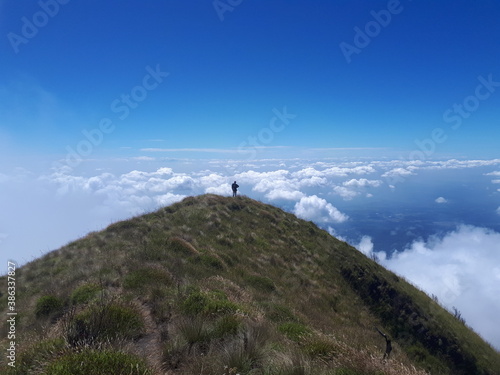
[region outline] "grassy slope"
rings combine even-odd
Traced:
[[[500,355],[463,324],[424,294],[343,242],[337,240],[315,226],[277,208],[244,197],[232,198],[207,195],[188,199],[153,213],[111,225],[104,231],[91,234],[28,264],[17,271],[17,305],[19,313],[17,327],[17,374],[31,373],[68,374],[78,371],[65,366],[76,362],[125,361],[117,357],[125,354],[138,373],[223,374],[239,373],[266,374],[424,374],[424,369],[433,374],[500,374]],[[386,344],[373,327],[379,326],[393,337],[394,354],[388,362],[380,361]],[[0,308],[7,306],[7,295],[0,296]],[[114,365],[115,373],[133,373],[129,368],[120,370]],[[96,348],[110,355],[105,358],[97,357]],[[0,337],[6,337],[5,326]]]

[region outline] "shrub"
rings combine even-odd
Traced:
[[[243,333],[243,340],[229,343],[224,352],[224,362],[228,367],[230,369],[235,369],[235,372],[242,373],[246,373],[255,368],[260,366],[264,357],[265,349],[264,350],[265,345],[268,340],[269,331],[269,327],[261,325],[247,325]]]
[[[198,343],[202,343],[209,340],[209,333],[203,319],[197,318],[187,318],[181,320],[177,323],[177,327],[183,338],[188,344],[188,354],[194,344]]]
[[[255,365],[256,359],[251,356],[241,345],[232,345],[228,347],[224,353],[224,362],[229,369],[232,369],[233,373],[248,373]]]
[[[121,338],[125,338],[134,339],[140,337],[143,332],[144,326],[140,313],[132,307],[116,303],[109,303],[107,304],[95,305],[74,317],[68,326],[67,333],[68,342],[74,346],[78,345],[91,344],[95,342],[102,342],[110,339]]]
[[[234,303],[228,300],[226,293],[219,291],[214,291],[206,293],[197,290],[193,290],[183,302],[181,306],[184,313],[190,315],[195,315],[199,314],[206,315],[219,315],[236,312],[239,307]]]
[[[46,295],[48,296],[43,296],[38,299],[36,303],[35,310],[35,314],[37,318],[46,317],[50,315],[62,313],[63,306],[64,306],[63,302],[60,298],[50,295]]]
[[[89,302],[101,289],[99,285],[91,283],[92,284],[86,284],[82,285],[74,290],[70,297],[71,303],[76,304],[83,304]]]
[[[45,374],[50,375],[147,375],[151,375],[152,373],[142,360],[131,355],[119,352],[107,350],[99,350],[86,348],[81,351],[64,355],[53,362],[47,367]]]

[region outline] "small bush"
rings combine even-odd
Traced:
[[[224,352],[224,362],[228,367],[230,369],[235,369],[235,373],[241,373],[246,374],[253,369],[261,366],[265,351],[265,346],[269,336],[269,327],[262,325],[247,325],[242,333],[243,333],[243,340],[229,343]]]
[[[201,343],[205,342],[209,340],[209,332],[205,324],[203,319],[197,318],[188,318],[180,320],[177,324],[177,328],[188,345],[188,354],[194,344]]]
[[[70,298],[72,304],[83,304],[88,302],[95,297],[97,293],[101,290],[100,286],[96,284],[84,284],[74,290]]]
[[[310,333],[311,331],[310,329],[302,324],[294,322],[287,322],[280,324],[278,327],[278,331],[284,334],[290,339],[297,342],[305,335]]]
[[[193,290],[183,302],[181,306],[184,313],[190,315],[195,315],[199,314],[206,315],[219,315],[236,312],[239,307],[234,303],[228,300],[226,294],[220,291],[214,291],[206,293],[195,290]]]
[[[242,346],[238,345],[233,345],[228,347],[224,353],[224,362],[229,369],[232,369],[232,374],[241,373],[247,374],[256,364],[256,359],[251,356]]]
[[[141,375],[152,375],[151,371],[142,360],[133,356],[119,352],[107,350],[97,350],[87,348],[79,352],[66,354],[49,365],[44,373],[48,375]]]
[[[67,337],[69,342],[74,346],[78,345],[91,344],[95,342],[103,342],[111,339],[122,338],[135,339],[141,336],[143,332],[144,326],[140,313],[132,307],[116,303],[109,303],[102,305],[95,305],[83,312],[75,316],[68,326]]]
[[[64,306],[63,302],[60,298],[50,295],[40,297],[36,303],[35,310],[35,314],[37,318],[46,317],[50,315],[62,313],[63,306]]]

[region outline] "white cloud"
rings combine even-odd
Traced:
[[[300,191],[296,190],[292,191],[285,190],[274,189],[265,195],[265,197],[270,200],[281,200],[279,199],[295,201],[299,200],[304,197],[305,197],[305,194]]]
[[[494,172],[487,173],[484,175],[491,176],[500,176],[500,171],[492,171]]]
[[[145,156],[138,156],[140,157],[136,157],[132,158],[132,160],[143,161],[152,161],[157,160],[153,157]]]
[[[344,186],[349,187],[379,187],[383,182],[379,180],[370,180],[363,178],[361,179],[352,179],[343,183]]]
[[[391,178],[405,176],[414,175],[414,174],[411,170],[399,167],[400,168],[395,168],[381,175],[381,177]]]
[[[324,199],[315,195],[303,197],[296,203],[294,209],[294,213],[299,217],[306,220],[309,220],[320,223],[331,222],[341,223],[347,220],[348,216],[342,213],[335,207]]]
[[[450,310],[453,306],[459,309],[467,323],[486,339],[500,348],[500,327],[497,323],[500,312],[500,253],[500,233],[484,228],[463,225],[441,238],[431,237],[426,241],[415,241],[406,250],[394,254],[392,258],[387,259],[382,263],[388,268],[405,277],[428,293],[436,295],[441,303]]]
[[[500,206],[499,206],[496,211],[498,215],[499,214],[500,216]]]
[[[365,165],[367,166],[344,167],[337,167],[337,166],[329,168],[323,171],[324,175],[329,176],[337,176],[344,177],[349,175],[350,174],[356,174],[360,175],[373,173],[377,171],[370,165]]]
[[[306,168],[305,168],[293,173],[293,176],[299,178],[320,177],[321,177],[325,174],[323,172],[319,171],[312,167],[308,167]]]
[[[448,200],[443,197],[439,197],[435,199],[435,202],[439,204],[449,203],[448,202]]]
[[[496,179],[498,180],[492,180],[492,183],[496,184],[500,184],[500,179]]]
[[[249,185],[253,185],[253,190],[262,193],[266,192],[275,188],[279,185],[283,188],[283,185],[290,185],[289,178],[289,171],[281,169],[280,170],[264,172],[259,172],[252,170],[236,174],[234,179],[237,180],[240,185],[245,184]]]
[[[465,160],[449,159],[451,160],[439,161],[426,161],[422,168],[429,169],[458,169],[471,168],[491,166],[500,164],[500,159],[480,160]]]
[[[325,177],[329,178],[336,177],[346,177],[351,174],[355,174],[360,175],[374,173],[377,171],[370,165],[358,165],[358,163],[340,163],[340,165],[330,165],[327,163],[316,163],[316,164],[326,168],[319,170],[313,167],[308,166],[300,170],[293,173],[292,176],[297,178],[302,179],[309,177]]]
[[[353,246],[361,252],[367,256],[372,256],[373,252],[374,245],[370,236],[363,236],[358,244],[354,244]]]
[[[335,186],[334,188],[333,186],[333,191],[337,194],[341,196],[344,200],[350,200],[357,196],[359,193],[353,190],[351,190],[345,187],[339,186]]]
[[[227,196],[232,195],[232,191],[231,186],[229,183],[225,183],[220,185],[214,186],[210,186],[205,189],[205,193],[215,194],[220,195]]]
[[[328,182],[327,178],[323,177],[313,176],[312,177],[300,179],[297,184],[302,187],[314,187],[325,186],[329,183]]]
[[[167,206],[177,202],[180,201],[186,197],[185,195],[181,195],[169,193],[165,194],[154,197],[155,202],[159,205],[162,206]]]

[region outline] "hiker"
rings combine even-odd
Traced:
[[[385,352],[383,358],[383,360],[387,358],[388,360],[389,358],[389,356],[392,350],[392,346],[390,338],[385,334],[380,331],[377,327],[375,327],[378,332],[385,338],[386,342],[386,347]]]
[[[233,197],[236,197],[237,195],[237,190],[239,186],[236,182],[235,180],[234,183],[232,185]]]

